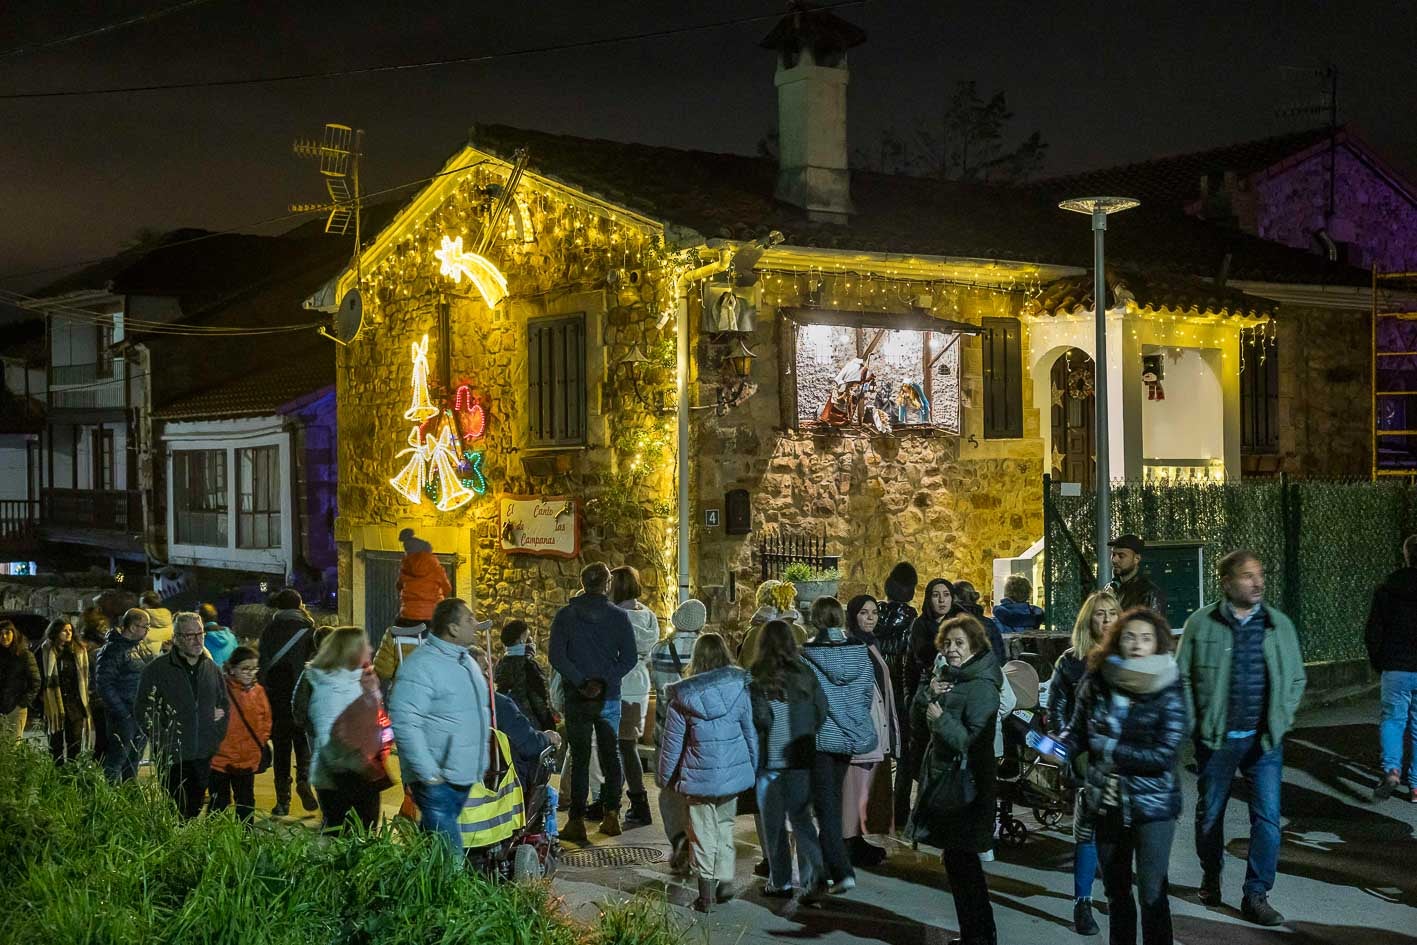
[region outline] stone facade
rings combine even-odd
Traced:
[[[644,600],[666,616],[673,596],[673,418],[646,408],[673,387],[673,322],[658,328],[677,275],[651,227],[611,219],[613,214],[556,188],[523,183],[518,191],[519,226],[486,251],[508,280],[510,296],[491,311],[469,286],[442,276],[433,254],[445,233],[474,244],[490,204],[489,189],[506,173],[480,168],[467,172],[421,222],[394,221],[396,243],[365,278],[365,333],[339,354],[339,516],[337,523],[340,615],[364,624],[361,551],[399,551],[398,529],[411,526],[439,552],[458,556],[456,592],[495,620],[523,617],[543,640],[555,611],[579,588],[579,569],[593,560],[638,567],[645,587]],[[439,513],[430,500],[412,505],[388,483],[401,467],[410,429],[411,347],[427,334],[431,385],[436,403],[447,399],[439,359],[448,357],[450,385],[468,384],[487,412],[486,434],[478,441],[488,490],[457,511]],[[584,313],[586,329],[586,444],[552,451],[528,446],[528,321],[541,315]],[[562,559],[506,553],[501,549],[499,496],[573,496],[583,513],[580,558]],[[647,355],[637,397],[629,372],[616,364],[635,346]],[[440,305],[447,303],[447,338],[440,333]]]
[[[889,435],[814,432],[806,423],[794,430],[783,418],[792,416],[792,390],[797,382],[781,357],[782,308],[812,307],[817,301],[798,289],[798,280],[769,278],[760,296],[761,315],[747,344],[756,354],[752,379],[758,389],[747,401],[720,414],[698,411],[694,430],[693,569],[696,592],[710,605],[711,619],[733,634],[747,621],[760,575],[757,547],[765,533],[775,529],[827,538],[827,553],[841,556],[840,597],[883,592],[883,580],[896,561],[912,561],[923,582],[937,576],[970,580],[985,596],[991,592],[993,558],[1020,554],[1042,536],[1042,444],[1030,382],[1023,380],[1024,437],[1010,440],[985,440],[983,432],[981,341],[964,335],[953,377],[959,379],[961,435],[916,429]],[[1015,312],[1018,296],[1005,291],[961,290],[934,295],[933,306],[936,315],[977,324],[981,316]],[[705,510],[723,509],[726,490],[747,489],[751,503],[751,534],[735,537],[705,523]],[[821,307],[849,311],[868,306],[886,308],[862,294],[880,293],[881,282],[857,282],[853,290],[840,284],[822,293]],[[709,336],[698,336],[694,359],[699,366],[698,403],[713,403],[718,379],[711,370],[719,343]],[[918,297],[902,285],[898,297]]]
[[[1293,476],[1313,478],[1369,477],[1371,473],[1371,316],[1369,312],[1285,305],[1276,321],[1279,382],[1279,447],[1280,469]]]

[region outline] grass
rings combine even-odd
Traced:
[[[643,899],[605,905],[594,927],[579,926],[559,911],[547,885],[495,885],[455,867],[442,844],[412,828],[393,827],[331,839],[307,829],[266,824],[247,830],[229,812],[183,823],[159,786],[146,778],[114,787],[90,761],[56,770],[46,754],[10,743],[0,745],[0,883],[9,906],[0,912],[0,942],[43,942],[55,945],[158,945],[200,942],[215,945],[434,945],[669,945],[682,940],[682,932],[662,906]]]

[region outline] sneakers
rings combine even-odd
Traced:
[[[318,802],[316,796],[308,782],[298,782],[296,788],[296,792],[301,802],[303,809],[307,812],[312,812],[319,809]]]
[[[1417,804],[1417,787],[1413,787],[1410,791],[1408,799],[1412,804]]]
[[[603,818],[600,823],[599,830],[602,835],[609,837],[613,837],[621,835],[623,831],[621,824],[618,810],[607,810]]]
[[[832,883],[829,890],[831,894],[842,894],[855,888],[856,881],[854,876],[849,875],[838,881]]]
[[[1266,894],[1243,897],[1241,911],[1243,917],[1249,922],[1266,927],[1276,927],[1282,925],[1285,921],[1285,917],[1269,904]]]
[[[1220,874],[1205,874],[1198,895],[1200,902],[1207,906],[1218,906],[1222,904],[1222,897],[1220,885]]]
[[[585,846],[589,842],[584,819],[579,817],[572,817],[559,829],[559,836],[561,840]]]
[[[1093,916],[1091,899],[1082,899],[1075,902],[1073,923],[1076,934],[1084,936],[1090,936],[1098,934],[1099,928]]]
[[[1398,786],[1400,778],[1398,771],[1394,769],[1388,771],[1373,789],[1373,800],[1382,801],[1390,797]]]

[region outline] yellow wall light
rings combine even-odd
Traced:
[[[453,279],[459,285],[464,275],[470,280],[490,309],[496,307],[508,294],[507,280],[491,261],[476,253],[464,251],[461,236],[453,239],[443,235],[440,249],[433,253],[440,262],[440,273]]]

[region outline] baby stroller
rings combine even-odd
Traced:
[[[559,838],[556,831],[554,791],[550,786],[550,776],[555,771],[554,748],[547,746],[528,773],[527,784],[522,784],[512,757],[508,740],[502,732],[496,731],[500,761],[489,768],[488,777],[473,787],[459,819],[464,837],[467,866],[495,880],[520,882],[535,879],[549,879],[554,875],[560,856]]]
[[[1058,826],[1073,809],[1073,791],[1059,766],[1026,746],[1025,740],[1030,730],[1043,734],[1046,730],[1044,714],[1039,705],[1039,678],[1036,670],[1026,662],[1015,660],[1004,665],[1005,676],[1017,699],[1017,706],[1003,721],[1004,758],[999,767],[997,784],[999,837],[1002,842],[1015,847],[1023,845],[1027,840],[1028,828],[1015,814],[1015,808],[1029,808],[1038,824],[1050,828]]]

